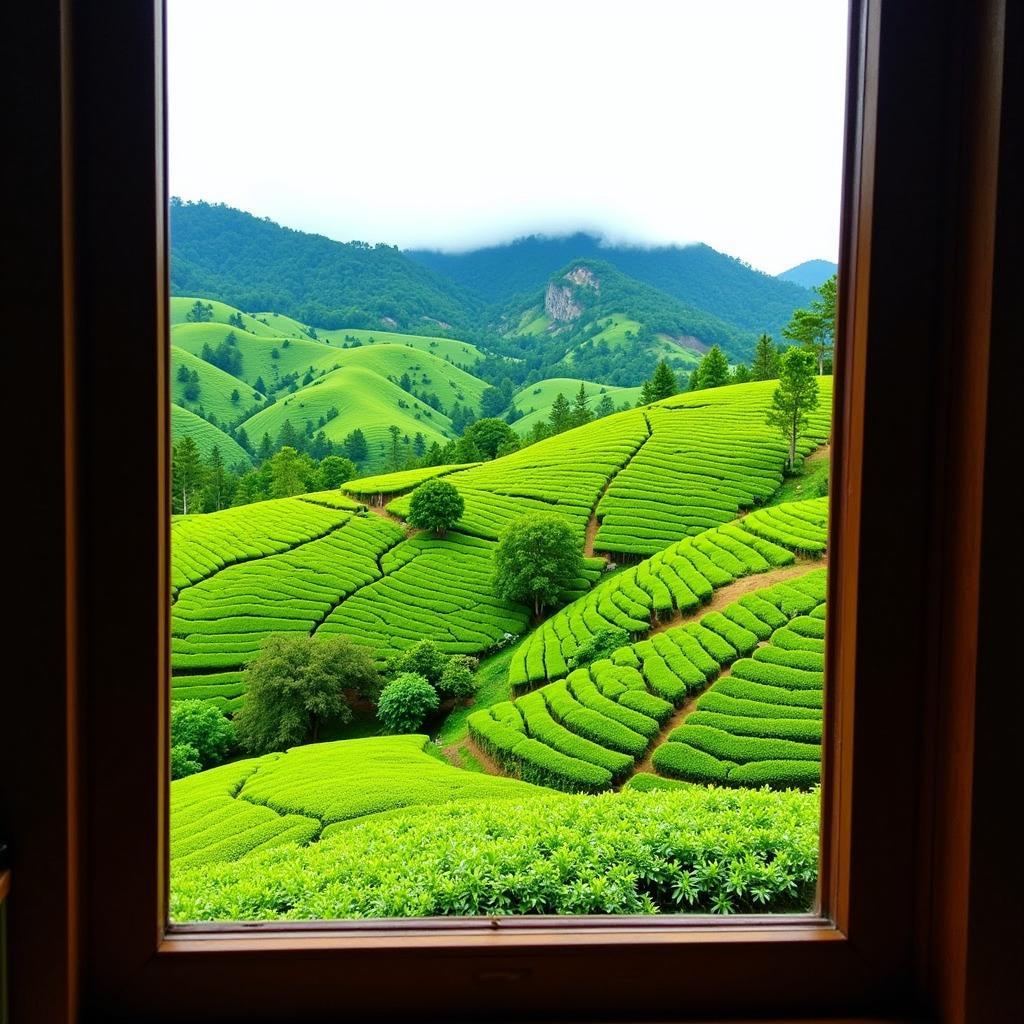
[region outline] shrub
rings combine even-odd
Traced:
[[[321,724],[330,717],[347,723],[352,717],[346,698],[347,690],[370,697],[376,690],[379,680],[370,649],[353,644],[341,636],[322,639],[293,634],[269,636],[263,641],[259,655],[245,668],[246,702],[234,719],[240,744],[249,752],[259,754],[317,740]]]
[[[451,483],[438,479],[430,479],[418,486],[412,493],[409,505],[408,520],[413,526],[433,530],[439,538],[460,519],[465,509],[465,502],[458,490]]]
[[[445,667],[441,675],[437,688],[442,696],[464,699],[470,696],[475,692],[476,686],[473,674],[462,659],[452,658]]]
[[[417,673],[405,672],[398,676],[384,687],[378,700],[377,717],[391,733],[407,733],[416,731],[430,713],[437,709],[439,702],[438,693],[425,677]]]
[[[574,669],[608,657],[615,651],[629,643],[629,635],[625,630],[618,628],[605,628],[587,638],[566,661],[568,669]]]
[[[199,754],[195,747],[187,743],[180,743],[172,746],[170,752],[170,770],[172,780],[183,778],[201,771],[203,767],[199,759]]]
[[[222,763],[235,744],[235,730],[230,721],[214,706],[199,700],[180,700],[173,703],[171,711],[171,748],[184,747],[193,752],[200,768],[210,768]]]

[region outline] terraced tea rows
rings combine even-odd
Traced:
[[[739,521],[681,540],[643,562],[597,585],[594,589],[541,624],[517,650],[508,675],[513,688],[519,689],[543,680],[561,678],[580,645],[603,630],[619,627],[632,634],[646,633],[660,619],[697,610],[716,590],[740,577],[795,563],[798,555],[818,556],[825,551],[828,504],[824,498],[770,507],[753,512]]]
[[[817,696],[800,696],[790,704],[820,709],[821,670],[794,669],[791,664],[809,652],[801,647],[799,656],[785,653],[787,642],[800,646],[804,632],[824,631],[819,609],[825,594],[825,570],[810,570],[804,575],[747,595],[722,610],[615,651],[610,658],[599,660],[535,691],[472,714],[467,722],[474,741],[510,774],[530,782],[572,792],[600,791],[630,775],[674,713],[732,664],[732,674],[714,685],[707,698],[721,707],[721,687],[747,693],[739,704],[730,704],[733,714],[703,708],[693,726],[686,722],[652,756],[657,770],[704,782],[689,766],[701,762],[703,752],[719,765],[716,782],[748,785],[807,786],[816,781],[821,748],[806,738],[820,734],[820,713],[788,716],[780,694],[771,706],[771,688],[802,689]]]
[[[821,602],[807,613],[795,616],[772,632],[769,644],[755,648],[751,657],[734,661],[729,675],[716,681],[696,702],[695,709],[653,754],[653,765],[659,773],[693,782],[750,786],[805,787],[818,783],[820,776],[824,666],[825,605]]]
[[[545,796],[545,792],[514,780],[461,771],[426,752],[428,738],[419,734],[318,744],[232,763],[171,783],[171,861],[173,870],[235,860],[249,853],[291,843],[305,843],[352,819],[401,808],[453,804],[468,800],[524,800]]]
[[[341,634],[383,652],[409,646],[421,639],[432,639],[447,653],[478,653],[496,645],[508,634],[522,634],[528,623],[528,612],[523,606],[494,597],[491,584],[494,542],[450,532],[443,540],[420,534],[389,551],[380,561],[383,577],[340,604],[319,629],[325,634]],[[583,577],[576,582],[578,592],[584,592],[600,573],[600,560],[590,560]]]
[[[239,507],[201,516],[178,517],[171,525],[172,566],[171,571],[172,592],[193,584],[234,563],[279,553],[298,544],[322,537],[345,522],[358,505],[350,499],[342,499],[333,512],[299,498],[286,498]]]
[[[628,557],[650,555],[673,542],[733,520],[742,510],[767,500],[781,484],[787,449],[779,434],[765,425],[765,414],[776,382],[767,381],[681,395],[655,405],[614,415],[564,433],[497,460],[446,475],[462,494],[467,507],[458,530],[494,540],[510,519],[524,511],[548,508],[564,514],[583,535],[592,516],[597,516],[594,550]],[[822,412],[814,415],[797,448],[804,455],[828,437],[831,378],[822,378]],[[404,517],[408,510],[408,494],[393,499],[388,511]],[[367,493],[358,481],[347,486],[350,493]]]
[[[563,515],[577,531],[582,543],[591,511],[608,480],[629,462],[648,436],[648,426],[641,411],[629,411],[559,435],[493,461],[447,475],[446,479],[458,488],[465,501],[465,513],[456,526],[463,533],[494,540],[511,520],[529,510],[556,511]],[[409,495],[404,495],[388,504],[388,511],[403,517],[408,513]],[[350,492],[360,485],[356,482],[349,485]]]
[[[344,598],[382,575],[379,558],[405,536],[399,527],[379,517],[325,509],[307,502],[296,503],[341,518],[325,535],[271,555],[231,565],[210,577],[180,591],[172,612],[172,693],[175,698],[210,699],[227,708],[235,706],[243,690],[241,670],[268,634],[314,631]]]
[[[781,484],[787,449],[781,436],[765,424],[765,412],[777,382],[768,381],[680,395],[648,408],[651,436],[636,456],[612,482],[596,508],[600,523],[595,540],[595,549],[622,555],[651,555],[673,541],[734,520],[739,511],[765,501]],[[830,430],[831,378],[822,378],[820,411],[811,415],[808,427],[797,446],[803,456],[827,438]]]

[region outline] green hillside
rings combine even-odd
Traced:
[[[172,296],[169,301],[171,327],[189,322],[188,315],[197,301],[209,307],[210,320],[208,322],[228,325],[231,317],[240,317],[242,321],[242,328],[249,333],[269,337],[277,336],[273,329],[259,321],[256,317],[226,303],[209,298]]]
[[[563,396],[570,402],[577,396],[581,382],[590,401],[589,408],[593,411],[603,395],[609,394],[617,409],[624,404],[635,405],[640,396],[640,387],[626,388],[566,377],[543,380],[522,388],[515,393],[514,404],[524,415],[513,424],[514,429],[522,435],[528,434],[535,422],[547,420],[554,400],[560,392]]]
[[[427,351],[400,344],[392,344],[378,338],[377,344],[337,351],[333,361],[344,367],[360,367],[396,381],[408,373],[413,389],[419,394],[435,394],[447,411],[457,402],[479,412],[480,398],[487,385],[482,380]]]
[[[457,366],[471,366],[484,358],[484,354],[474,345],[460,340],[450,338],[387,332],[381,329],[374,330],[351,328],[343,328],[335,330],[317,329],[318,338],[338,347],[356,341],[363,345],[396,344],[410,347],[428,352]]]
[[[258,312],[253,314],[253,317],[263,324],[276,335],[293,338],[302,338],[307,339],[311,337],[309,327],[290,317],[277,312]]]
[[[240,419],[254,403],[262,403],[265,397],[244,382],[186,350],[172,344],[171,349],[171,377],[172,401],[194,412],[202,410],[208,415],[212,413],[223,423],[232,423]],[[185,395],[188,385],[180,380],[178,374],[182,367],[198,376],[199,395],[195,400],[189,401]],[[237,402],[231,399],[236,392],[238,396]]]
[[[315,494],[261,503],[189,519],[188,532],[177,524],[172,567],[179,593],[171,620],[175,697],[197,697],[236,707],[244,692],[239,672],[265,635],[278,631],[342,634],[384,653],[429,637],[449,653],[481,654],[526,631],[529,617],[522,606],[495,598],[490,577],[494,546],[502,529],[522,512],[558,510],[571,525],[588,556],[585,572],[565,597],[584,601],[586,622],[606,622],[612,608],[626,611],[629,624],[649,618],[651,606],[638,603],[639,573],[647,579],[647,562],[594,588],[605,562],[592,551],[633,559],[688,544],[705,583],[692,576],[689,586],[698,596],[755,568],[742,569],[748,563],[718,555],[731,574],[709,566],[703,532],[720,527],[727,551],[751,546],[728,535],[737,514],[767,501],[781,484],[786,445],[763,424],[774,382],[763,382],[677,396],[656,405],[615,414],[490,462],[396,474],[343,484],[345,493],[366,501],[366,495],[390,495],[387,511],[399,521],[409,515],[409,492],[420,480],[440,472],[463,496],[466,510],[445,538],[405,533],[398,522],[356,515],[354,506]],[[324,428],[339,436],[359,422],[357,403],[376,387],[383,402],[406,393],[361,367],[342,369],[260,413],[246,425],[250,438],[276,432],[287,417],[297,429],[338,401],[339,414]],[[513,682],[550,678],[546,658],[571,655],[570,638],[581,635],[569,607],[543,623],[517,651]],[[742,523],[788,551],[811,550],[799,531],[771,532],[773,523],[791,521],[790,505],[749,514]],[[822,412],[799,447],[806,454],[828,435],[828,413]],[[256,538],[281,536],[297,515],[307,526],[289,529],[286,543],[261,548]],[[605,591],[616,579],[638,582],[604,600]],[[300,601],[286,584],[301,573],[306,596]],[[651,584],[661,602],[675,593],[665,583]],[[214,552],[213,568],[195,573],[190,564],[206,565]],[[382,443],[372,434],[371,450]]]
[[[354,429],[362,429],[370,448],[367,469],[385,465],[390,449],[389,426],[398,426],[403,438],[421,433],[427,446],[435,442],[443,444],[453,435],[450,420],[367,366],[351,365],[334,370],[246,420],[244,426],[250,437],[257,440],[266,432],[275,439],[287,419],[300,434],[310,422],[315,430],[323,429],[328,439],[339,442]],[[331,362],[338,362],[345,353],[333,352]]]
[[[316,370],[329,368],[337,361],[335,352],[327,345],[307,339],[289,338],[273,335],[259,336],[217,323],[188,323],[172,326],[171,337],[172,344],[200,356],[205,344],[215,349],[232,334],[242,361],[239,376],[251,386],[260,376],[271,390],[281,378],[293,372],[304,374],[311,366]]]
[[[656,773],[693,782],[780,788],[810,788],[820,781],[825,571],[797,565],[784,581],[763,586],[718,609],[699,614],[700,601],[646,638],[624,646],[582,668],[561,668],[553,682],[468,716],[468,729],[473,741],[509,774],[569,792],[601,791],[632,776],[648,756]],[[720,570],[728,560],[724,554],[711,563]],[[675,717],[680,709],[688,712],[679,725]],[[649,620],[641,632],[653,629]]]
[[[184,437],[191,437],[205,458],[214,446],[218,447],[226,465],[233,465],[238,463],[251,464],[251,458],[233,438],[194,413],[177,405],[171,404],[171,423],[172,441],[176,442]]]
[[[343,242],[291,229],[221,204],[185,202],[173,197],[170,204],[171,290],[174,295],[216,295],[238,307],[252,310],[269,309],[324,328],[344,327],[377,328],[390,324],[400,329],[423,330],[439,321],[458,326],[473,322],[482,304],[458,285],[409,258],[392,245]]]

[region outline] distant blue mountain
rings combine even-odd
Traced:
[[[817,287],[838,271],[837,264],[827,260],[813,259],[795,266],[784,272],[777,275],[780,280],[791,282],[805,288]]]

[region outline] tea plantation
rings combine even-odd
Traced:
[[[825,570],[809,570],[784,582],[753,591],[722,608],[656,633],[526,694],[470,715],[468,722],[472,739],[510,775],[567,792],[594,792],[611,787],[631,775],[653,744],[653,769],[662,774],[691,781],[784,788],[812,786],[819,781],[823,668]],[[676,718],[680,708],[687,717],[665,736],[665,726]],[[690,698],[703,693],[692,709]]]
[[[231,715],[246,704],[245,668],[269,636],[343,637],[370,650],[378,666],[427,638],[444,654],[483,657],[475,704],[455,709],[459,740],[452,746],[440,713],[417,734],[333,739],[202,770],[171,783],[171,915],[174,920],[264,920],[467,914],[751,912],[805,910],[816,881],[824,669],[828,499],[778,502],[788,446],[765,418],[775,380],[692,392],[610,415],[490,461],[364,475],[337,488],[172,520],[172,700],[199,700]],[[367,332],[322,332],[314,340],[298,322],[211,305],[210,321],[187,322],[188,300],[177,300],[171,314],[182,366],[191,366],[202,339],[234,330],[245,379],[314,368],[314,380],[252,417],[269,430],[301,410],[316,419],[345,394],[346,374],[376,373],[386,365],[440,379],[471,406],[481,395],[460,377],[458,342],[443,338],[381,344]],[[497,596],[494,558],[503,531],[522,514],[540,511],[562,516],[583,559],[568,573],[551,613],[534,618],[533,606]],[[442,536],[408,523],[413,490],[436,477],[455,487],[465,506]],[[821,401],[798,441],[800,457],[828,441],[831,378],[820,379]],[[203,369],[205,383],[223,405],[227,381]],[[437,437],[449,435],[450,421],[434,413]],[[398,386],[381,375],[383,402]],[[481,353],[467,349],[463,366],[472,366]]]

